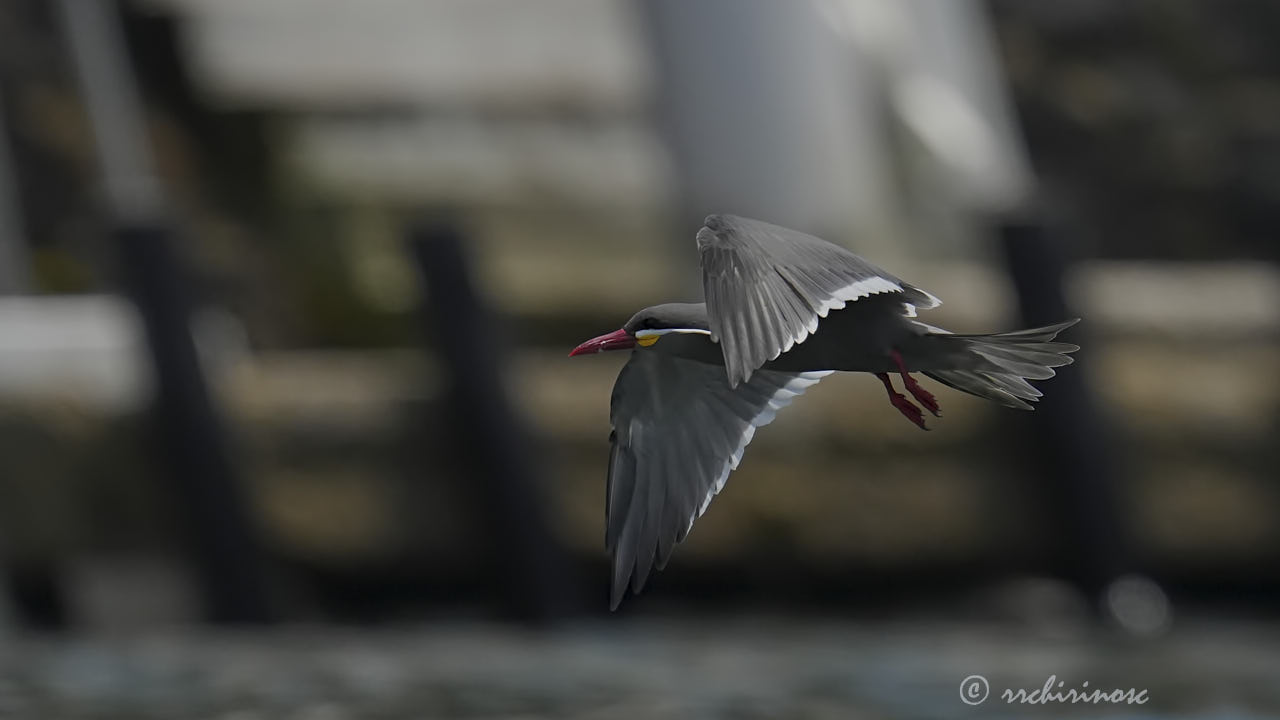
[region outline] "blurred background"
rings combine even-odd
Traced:
[[[1147,706],[1039,708],[1070,717],[1273,717],[1280,713],[1280,448],[1280,44],[1280,6],[1265,0],[796,0],[129,0],[6,0],[0,4],[0,718],[672,717],[1022,717],[997,694],[1046,683],[1149,689]],[[603,524],[610,388],[625,357],[566,358],[566,351],[653,303],[700,299],[693,233],[713,211],[756,217],[835,240],[946,300],[924,320],[964,333],[1083,317],[1066,339],[1084,346],[1033,413],[1016,413],[942,388],[943,417],[925,435],[896,414],[871,375],[832,376],[759,434],[726,488],[647,590],[610,615]],[[973,673],[988,677],[993,696],[975,709],[956,690]]]

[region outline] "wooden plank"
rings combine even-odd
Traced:
[[[666,151],[648,125],[637,120],[600,119],[571,123],[553,118],[488,116],[422,115],[403,117],[307,117],[293,123],[286,155],[294,169],[320,190],[350,200],[390,203],[477,206],[541,206],[551,203],[566,207],[617,208],[652,211],[664,205],[673,182]]]
[[[532,3],[507,0],[360,0],[153,0],[152,6],[177,13],[185,20],[186,47],[199,84],[224,105],[236,107],[356,107],[370,105],[477,105],[510,109],[547,105],[620,111],[641,107],[652,83],[647,56],[629,3],[622,0],[541,0]]]

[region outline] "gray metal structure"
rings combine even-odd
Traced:
[[[781,3],[770,0],[656,0],[640,3],[649,25],[659,71],[658,118],[670,146],[680,179],[678,201],[682,227],[692,231],[706,214],[717,212],[740,214],[827,236],[844,236],[856,229],[862,251],[884,258],[892,254],[890,227],[896,211],[891,185],[884,182],[893,173],[881,139],[880,118],[868,109],[876,106],[874,86],[853,60],[848,43],[822,15],[817,3]]]

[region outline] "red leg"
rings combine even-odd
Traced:
[[[904,383],[904,387],[910,392],[912,396],[935,416],[940,416],[940,407],[934,396],[922,387],[918,383],[909,373],[901,356],[897,350],[891,350],[890,354]]]
[[[894,390],[888,373],[877,373],[876,377],[880,379],[886,388],[891,404],[901,412],[904,416],[922,429],[928,430],[924,423],[923,414],[920,408],[915,405],[903,395]]]

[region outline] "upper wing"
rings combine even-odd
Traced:
[[[713,339],[720,342],[731,387],[749,378],[755,371],[816,331],[820,318],[850,302],[874,293],[901,292],[909,315],[915,307],[930,308],[941,303],[936,297],[904,282],[841,247],[804,233],[754,220],[728,215],[711,215],[697,235],[709,321]]]
[[[629,582],[635,593],[642,588],[655,562],[661,570],[676,543],[682,541],[693,524],[724,485],[729,472],[737,466],[756,429],[772,421],[776,411],[828,373],[816,372],[797,374],[763,370],[735,388],[730,387],[721,368],[655,351],[634,351],[616,381],[611,403],[612,445],[606,503],[606,544],[613,562],[612,607],[617,608]]]

